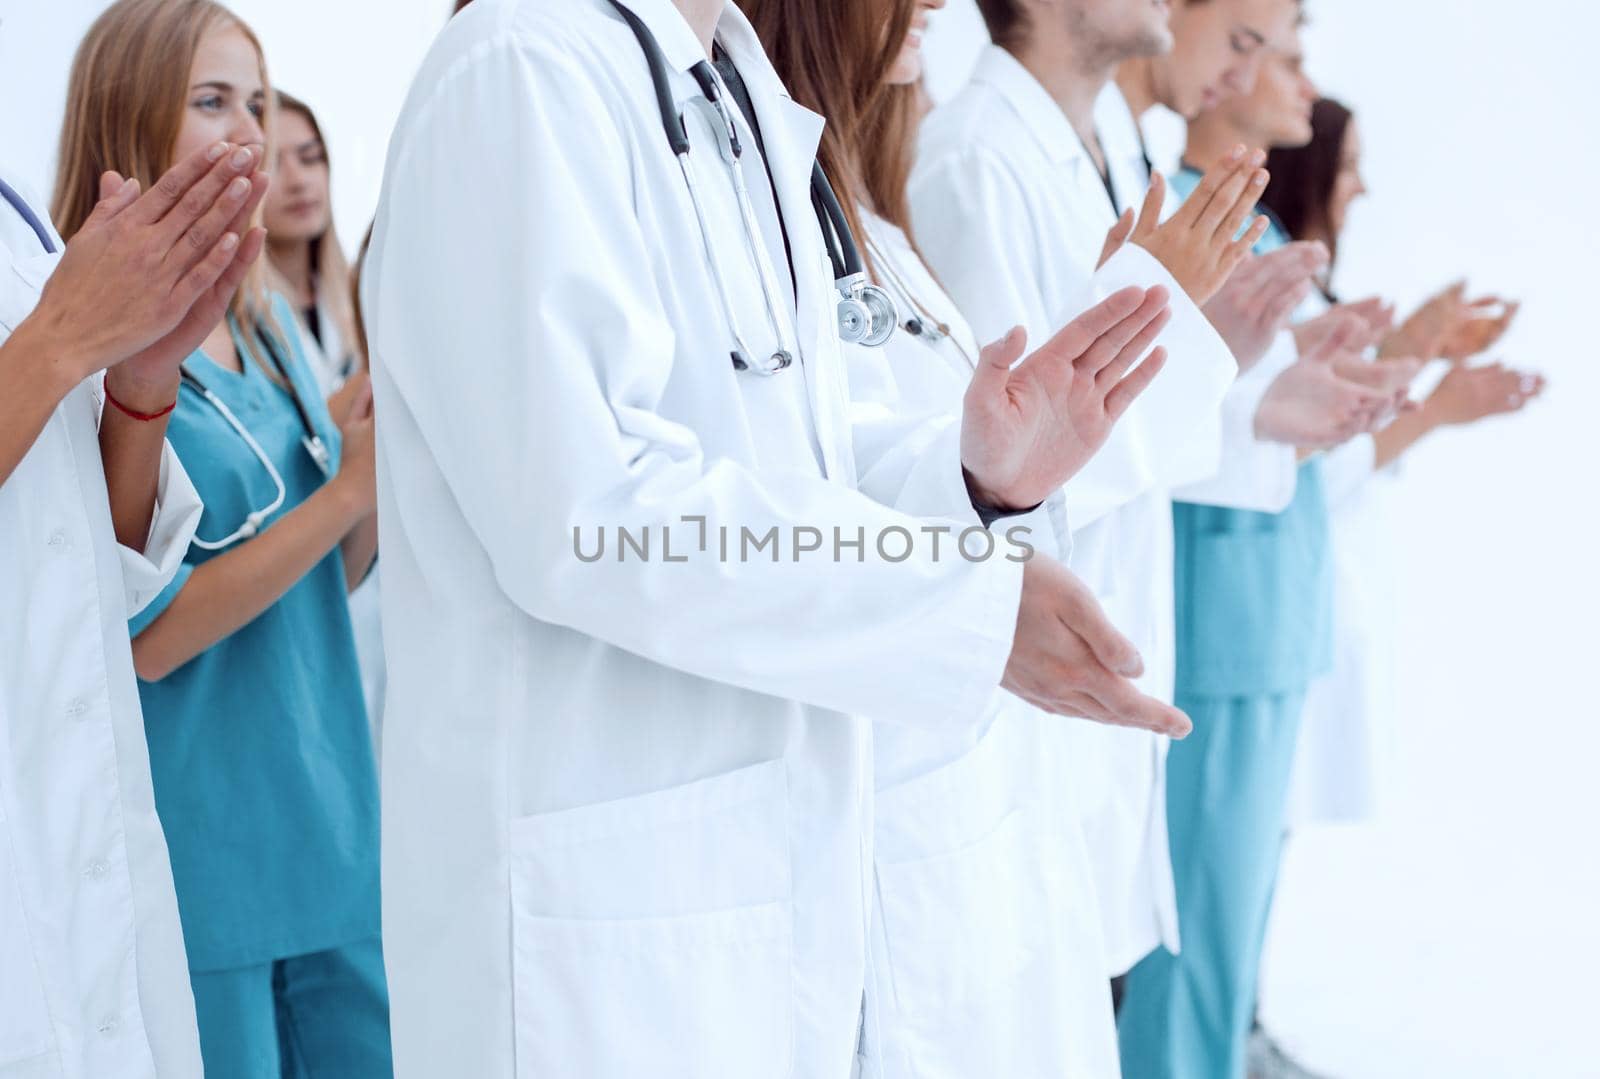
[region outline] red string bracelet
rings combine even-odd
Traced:
[[[130,408],[117,400],[112,394],[108,382],[103,387],[106,400],[118,410],[130,417],[141,422],[150,422],[168,415],[174,411],[178,402],[175,397],[173,403],[154,413],[143,413]]]

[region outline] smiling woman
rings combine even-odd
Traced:
[[[99,175],[113,167],[148,190],[172,162],[211,142],[265,143],[261,126],[268,90],[259,44],[248,28],[211,0],[125,0],[92,27],[73,64],[68,109],[62,125],[58,171],[51,208],[53,221],[65,237],[73,236],[88,218],[99,198]],[[264,264],[255,264],[233,303],[233,314],[251,333],[268,310]],[[253,86],[235,88],[240,79],[229,71],[246,71]],[[192,69],[171,62],[173,56],[195,56]],[[214,35],[213,30],[226,24],[234,33]]]

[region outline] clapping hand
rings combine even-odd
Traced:
[[[1155,173],[1130,239],[1158,259],[1198,307],[1206,305],[1246,257],[1267,228],[1267,221],[1260,217],[1246,228],[1244,223],[1265,189],[1269,174],[1259,167],[1265,156],[1259,151],[1248,155],[1240,145],[1207,172],[1193,192],[1166,222],[1161,221],[1166,185],[1161,173]]]
[[[1113,425],[1159,373],[1166,359],[1165,349],[1151,347],[1170,317],[1166,289],[1125,288],[1080,315],[1019,365],[1027,337],[1019,327],[984,350],[965,396],[960,451],[973,501],[998,509],[1022,509],[1039,503],[1082,467],[1106,440]]]

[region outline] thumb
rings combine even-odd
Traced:
[[[108,221],[137,200],[140,190],[137,181],[132,179],[124,179],[118,172],[108,171],[101,176],[98,186],[98,200],[86,224],[91,223],[98,224]]]
[[[998,385],[1004,385],[1012,368],[1023,353],[1027,339],[1025,330],[1020,326],[1014,326],[1005,336],[981,349],[978,365],[971,382],[975,386],[981,382],[991,389]]]
[[[1150,185],[1142,205],[1137,223],[1131,234],[1135,242],[1147,239],[1155,232],[1160,223],[1161,212],[1164,205],[1166,186],[1166,182],[1162,173],[1154,170],[1151,177]]]
[[[1131,207],[1124,211],[1118,221],[1108,232],[1098,263],[1097,268],[1103,267],[1122,247],[1131,235],[1137,222],[1133,209]]]
[[[365,372],[358,372],[350,377],[361,380],[352,397],[347,412],[347,422],[352,422],[368,419],[372,415],[373,395],[370,379]]]

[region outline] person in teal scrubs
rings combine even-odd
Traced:
[[[388,1079],[393,1073],[380,933],[378,787],[346,595],[372,567],[376,553],[375,484],[370,388],[362,388],[336,424],[318,390],[288,303],[266,290],[256,266],[233,300],[230,315],[188,360],[166,434],[205,504],[195,537],[173,582],[130,623],[156,803],[170,853],[206,1074],[224,1079],[278,1079],[282,1076]],[[209,0],[118,0],[90,29],[73,70],[55,213],[65,235],[82,226],[85,197],[109,169],[151,184],[141,170],[212,147],[253,146],[257,167],[264,156],[268,85],[259,45],[244,23]],[[133,101],[126,87],[166,87],[171,99]]]
[[[386,996],[379,931],[378,789],[348,607],[346,560],[336,544],[258,616],[158,680],[140,682],[157,807],[169,845],[208,1075],[390,1075]],[[192,355],[168,435],[206,505],[196,536],[204,542],[222,538],[276,495],[269,471],[198,387],[216,395],[252,435],[282,478],[287,498],[263,526],[265,534],[330,483],[303,444],[303,423],[271,360],[260,362],[235,324],[235,347],[245,359],[237,373],[220,366],[202,352]],[[274,296],[271,315],[285,337],[274,343],[296,393],[337,468],[343,440],[318,394],[287,304]],[[192,547],[173,583],[130,624],[136,641],[174,607],[197,570],[228,553]],[[227,549],[245,556],[252,538]]]
[[[1243,1079],[1263,943],[1281,849],[1285,808],[1307,688],[1331,663],[1332,571],[1328,547],[1328,521],[1319,460],[1312,458],[1299,467],[1295,497],[1284,511],[1274,514],[1175,502],[1176,705],[1193,719],[1194,731],[1170,748],[1167,764],[1167,812],[1182,953],[1158,949],[1128,973],[1117,1023],[1126,1079]],[[1269,213],[1269,227],[1254,250],[1261,255],[1291,242]],[[1171,183],[1185,198],[1198,185],[1202,173],[1185,166]]]

